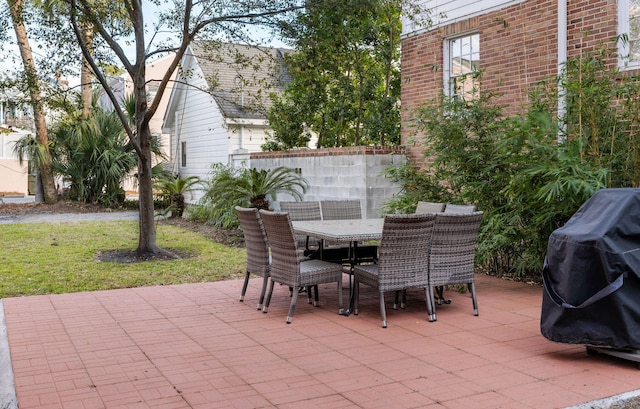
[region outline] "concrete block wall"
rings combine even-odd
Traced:
[[[250,166],[257,169],[269,169],[281,166],[297,169],[309,183],[309,187],[303,199],[309,201],[359,199],[361,203],[363,218],[374,218],[383,216],[382,205],[399,192],[400,188],[381,173],[390,166],[400,166],[406,163],[406,153],[404,147],[366,147],[353,147],[300,150],[281,152],[265,152],[251,153]],[[283,194],[277,197],[272,207],[279,210],[279,201],[294,200],[291,196]]]

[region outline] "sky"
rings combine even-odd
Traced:
[[[2,43],[3,50],[0,55],[0,75],[22,68],[22,65],[18,48],[13,35],[13,27],[9,25],[9,30],[13,40],[13,43]],[[143,7],[145,20],[148,21],[147,25],[151,27],[156,15],[161,9],[150,1],[143,1]],[[270,37],[266,29],[262,29],[254,27],[252,33],[256,39],[262,39]],[[36,59],[43,56],[39,53],[38,43],[30,39],[33,53]],[[124,46],[125,51],[132,62],[134,58],[134,47],[132,46]],[[285,44],[278,40],[273,40],[269,45],[276,47],[285,47]],[[78,78],[71,77],[67,79],[72,87],[79,84]],[[158,36],[156,40],[161,40],[165,39],[172,34],[168,33],[163,35]]]

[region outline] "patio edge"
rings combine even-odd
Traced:
[[[0,409],[18,409],[18,404],[16,394],[14,376],[11,361],[5,317],[3,301],[4,300],[0,299]]]

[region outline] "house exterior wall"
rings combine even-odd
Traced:
[[[437,99],[443,89],[443,43],[447,39],[473,32],[480,33],[480,68],[483,72],[481,88],[489,89],[501,95],[496,102],[506,108],[505,114],[518,112],[528,101],[528,91],[536,82],[558,74],[558,0],[528,1],[449,1],[442,4],[452,9],[454,4],[469,3],[464,15],[459,7],[450,20],[443,19],[430,31],[406,25],[402,45],[402,144],[412,145],[409,154],[410,159],[419,163],[424,162],[419,134],[417,137],[411,122],[413,114],[420,104]],[[615,0],[567,0],[567,56],[571,57],[605,42],[611,44],[617,35],[617,12]],[[435,1],[428,1],[424,3],[428,7]]]
[[[281,166],[297,169],[310,185],[303,199],[307,201],[360,199],[363,218],[374,218],[383,216],[382,205],[401,191],[399,187],[381,173],[390,166],[402,166],[406,161],[405,149],[401,147],[382,147],[360,146],[359,147],[327,148],[278,152],[263,152],[251,153],[250,166],[259,170],[275,168]],[[271,206],[278,210],[280,201],[294,200],[290,195],[280,194]]]
[[[249,121],[245,120],[228,124],[229,146],[229,163],[236,167],[248,166],[250,152],[262,152],[262,146],[266,141],[267,133],[269,128],[266,120],[255,120]]]
[[[231,109],[225,105],[229,100],[224,87],[209,83],[219,73],[218,80],[229,79],[229,75],[235,71],[223,64],[219,67],[210,67],[213,62],[205,59],[200,61],[195,53],[188,51],[183,59],[180,72],[189,74],[180,76],[172,91],[164,119],[162,130],[170,135],[170,148],[171,170],[183,177],[196,176],[204,180],[209,180],[212,163],[228,164],[238,167],[248,166],[250,152],[260,152],[269,128],[266,119],[251,114],[251,110]],[[197,203],[204,193],[198,189],[185,199],[190,203]],[[186,166],[182,166],[182,144],[186,142]],[[204,90],[211,90],[217,96],[215,98]],[[239,117],[229,117],[228,111]]]
[[[172,145],[171,149],[173,153],[174,170],[182,177],[196,176],[202,179],[207,179],[210,173],[212,163],[228,163],[229,157],[229,139],[221,113],[211,96],[204,92],[199,92],[195,90],[206,86],[205,81],[196,74],[190,82],[194,87],[188,88],[182,93],[183,97],[179,102],[177,107],[174,132],[172,132]],[[188,201],[197,202],[203,194],[199,191],[194,191]],[[182,166],[182,142],[186,142],[186,166]]]
[[[0,194],[5,194],[9,193],[16,194],[28,195],[28,174],[26,162],[22,167],[16,159],[10,159],[0,158]]]
[[[478,15],[484,14],[509,6],[522,2],[527,0],[424,0],[417,2],[427,11],[431,27],[425,27],[420,20],[415,25],[405,14],[403,17],[403,26],[402,35],[405,36],[414,33],[422,32],[460,21],[465,20]]]
[[[26,161],[21,165],[13,149],[15,142],[28,133],[24,132],[0,132],[0,194],[6,194],[8,193],[28,195],[29,191],[28,167]]]

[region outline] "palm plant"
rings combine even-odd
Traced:
[[[201,183],[200,179],[196,176],[191,176],[184,178],[171,175],[158,178],[155,183],[155,188],[161,192],[160,196],[168,203],[168,209],[171,213],[170,218],[179,218],[183,216],[185,208],[185,194],[195,190]]]
[[[97,106],[97,94],[95,94],[92,115],[88,117],[83,116],[81,110],[81,99],[67,107],[68,113],[53,127],[49,149],[52,156],[54,172],[70,179],[71,183],[69,197],[75,200],[98,203],[108,206],[121,204],[125,197],[121,186],[124,179],[131,174],[137,165],[137,157],[133,148],[116,113],[112,111],[105,111]],[[134,102],[130,97],[123,100],[125,109],[128,113],[135,109]],[[152,151],[157,155],[161,155],[159,139],[155,138],[152,142]]]
[[[208,222],[226,228],[238,226],[238,222],[234,206],[251,207],[262,209],[270,209],[270,200],[273,200],[278,193],[286,193],[292,196],[297,200],[302,200],[309,183],[298,173],[293,169],[285,167],[279,167],[267,170],[262,170],[243,168],[236,168],[218,163],[212,166],[212,175],[200,204]]]
[[[54,148],[55,154],[54,167],[58,173],[68,176],[71,180],[71,189],[70,194],[73,199],[110,205],[116,204],[124,199],[124,192],[121,186],[122,181],[137,166],[137,159],[119,120],[115,113],[95,109],[91,117],[78,119],[75,115],[60,123],[53,131],[55,144]]]

